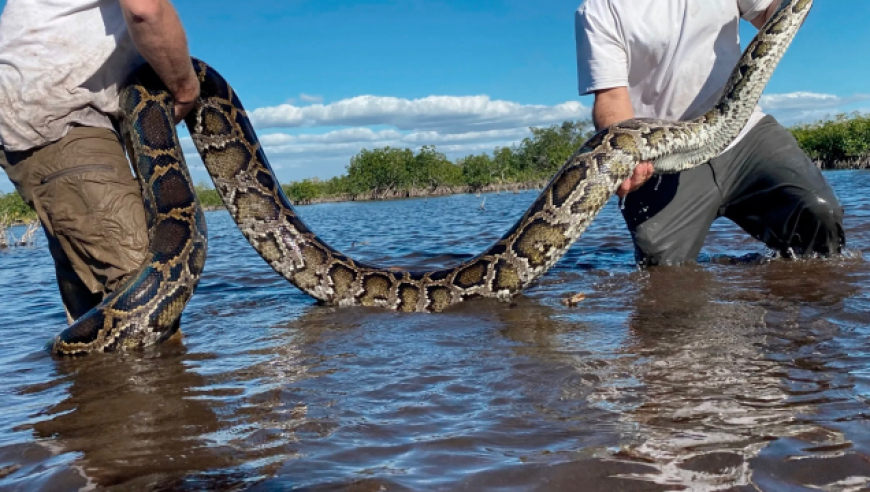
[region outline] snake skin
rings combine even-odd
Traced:
[[[178,328],[178,321],[198,282],[206,260],[207,244],[206,222],[194,189],[173,124],[172,99],[152,69],[146,65],[135,74],[121,92],[122,133],[142,190],[149,230],[149,251],[147,260],[116,290],[55,338],[52,350],[58,354],[73,355],[146,346],[161,342],[174,334]]]
[[[211,93],[196,110],[192,136],[220,195],[244,235],[258,252],[279,274],[320,302],[341,306],[374,306],[403,311],[438,311],[474,296],[510,299],[553,266],[580,236],[623,181],[630,176],[638,162],[651,159],[657,172],[676,172],[705,162],[720,153],[736,136],[748,120],[769,77],[811,7],[812,0],[795,1],[772,18],[746,50],[729,81],[718,105],[696,120],[680,123],[640,119],[623,122],[597,133],[570,158],[517,223],[501,239],[483,253],[455,267],[431,272],[396,271],[357,262],[326,244],[298,217],[278,184],[237,96],[215,71],[200,63],[199,68]]]
[[[476,297],[510,299],[550,269],[576,241],[640,161],[653,161],[657,173],[679,172],[714,158],[736,137],[749,118],[770,76],[812,7],[813,0],[791,0],[768,21],[745,50],[714,109],[687,123],[635,118],[599,131],[571,156],[516,224],[485,252],[452,268],[426,272],[398,271],[357,262],[326,244],[299,218],[278,183],[237,94],[215,70],[199,60],[193,61],[201,84],[201,98],[186,120],[191,136],[224,203],[243,234],[270,266],[301,290],[325,304],[341,306],[373,306],[402,311],[440,311],[453,304]],[[152,258],[115,293],[56,338],[55,351],[66,354],[122,348],[158,342],[169,336],[198,280],[206,256],[205,224],[172,125],[169,96],[158,89],[153,73],[147,70],[123,92],[124,134],[145,194],[152,240]]]

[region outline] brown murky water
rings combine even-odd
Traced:
[[[439,315],[318,307],[273,272],[250,248],[223,211],[208,214],[211,244],[205,276],[183,319],[184,340],[141,353],[58,360],[43,349],[64,321],[45,244],[0,252],[3,335],[0,342],[0,490],[345,490],[349,491],[800,490],[848,491],[870,489],[870,268],[863,258],[870,245],[870,172],[827,173],[846,209],[850,255],[843,258],[794,262],[769,259],[763,247],[723,220],[715,225],[699,265],[638,272],[633,265],[631,244],[614,201],[555,269],[512,305],[478,300]],[[303,206],[300,212],[328,241],[362,259],[392,265],[446,265],[487,247],[519,216],[534,194],[487,195],[485,212],[474,195],[421,200]],[[587,295],[578,307],[567,308],[559,302],[578,291]]]

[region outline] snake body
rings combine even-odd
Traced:
[[[114,291],[54,339],[53,352],[68,355],[73,355],[151,345],[167,339],[177,331],[179,318],[197,285],[206,260],[207,244],[206,222],[195,192],[173,124],[172,99],[150,66],[137,71],[121,93],[122,133],[141,187],[149,231],[149,251],[147,260]]]
[[[475,297],[510,299],[550,269],[576,241],[640,161],[653,161],[657,173],[672,173],[691,168],[716,156],[736,137],[749,118],[770,76],[812,7],[813,0],[792,0],[769,20],[745,50],[716,105],[704,115],[684,123],[635,118],[597,132],[571,156],[514,226],[486,251],[454,267],[428,272],[398,271],[358,262],[326,244],[301,220],[282,191],[237,94],[218,72],[200,60],[193,60],[201,85],[201,98],[186,120],[193,140],[226,207],[248,241],[272,268],[294,285],[322,303],[340,306],[374,306],[401,311],[440,311],[453,304]],[[150,74],[129,85],[124,94],[126,140],[144,190],[151,188],[145,200],[151,214],[152,260],[118,291],[92,311],[95,321],[81,320],[62,333],[54,347],[61,354],[110,349],[158,341],[167,334],[166,320],[177,320],[198,278],[205,256],[205,228],[171,123],[171,110]],[[168,208],[158,206],[166,188],[183,189],[186,200],[173,201]],[[142,286],[143,276],[160,280],[149,292]],[[120,305],[112,299],[137,297],[139,305]],[[175,226],[172,240],[161,223],[171,218]],[[159,247],[162,239],[178,246],[169,253]],[[147,314],[147,323],[137,321],[138,309]],[[172,186],[163,182],[172,175]],[[152,128],[160,126],[160,137]]]

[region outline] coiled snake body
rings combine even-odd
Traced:
[[[186,120],[195,144],[229,212],[249,242],[279,274],[319,301],[340,306],[374,306],[403,311],[438,311],[472,297],[511,298],[551,268],[576,241],[625,179],[629,178],[638,162],[653,161],[657,173],[671,173],[691,168],[716,156],[735,138],[748,119],[772,73],[812,6],[813,0],[793,0],[770,19],[745,50],[717,103],[708,113],[686,123],[641,119],[629,120],[600,131],[571,156],[516,224],[485,252],[454,267],[430,272],[395,271],[358,262],[327,245],[300,219],[282,191],[236,93],[214,69],[195,59],[195,67],[201,83],[201,98]],[[170,99],[155,75],[146,66],[122,94],[123,133],[144,192],[151,234],[151,259],[118,290],[55,339],[54,351],[72,354],[156,343],[170,335],[202,272],[206,250],[205,225],[172,125]]]

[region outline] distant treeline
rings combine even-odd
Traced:
[[[531,136],[512,146],[496,148],[491,154],[468,155],[453,162],[433,146],[426,146],[415,152],[410,149],[390,148],[364,149],[350,159],[346,174],[326,180],[314,178],[281,185],[287,195],[294,203],[306,204],[319,201],[362,200],[534,187],[546,181],[593,132],[591,122],[586,121],[570,121],[544,128],[531,128]],[[806,153],[822,168],[845,168],[870,167],[870,116],[853,113],[814,123],[794,126],[790,129]],[[0,194],[0,223],[33,220],[35,216],[16,193]],[[204,182],[195,186],[202,204],[208,208],[216,208],[224,206],[215,190]]]
[[[849,115],[841,114],[832,119],[792,127],[791,131],[804,151],[816,162],[818,166],[825,169],[864,168],[870,167],[870,114],[853,113]]]
[[[496,148],[492,154],[470,155],[453,162],[432,146],[424,146],[418,151],[389,147],[363,150],[351,158],[346,174],[326,180],[313,178],[282,185],[286,195],[295,203],[310,203],[325,199],[362,200],[443,194],[501,188],[514,189],[526,184],[533,186],[546,181],[593,132],[589,121],[569,121],[548,128],[531,128],[532,135],[514,146]],[[204,182],[196,186],[203,207],[217,207],[222,205],[217,193]]]

